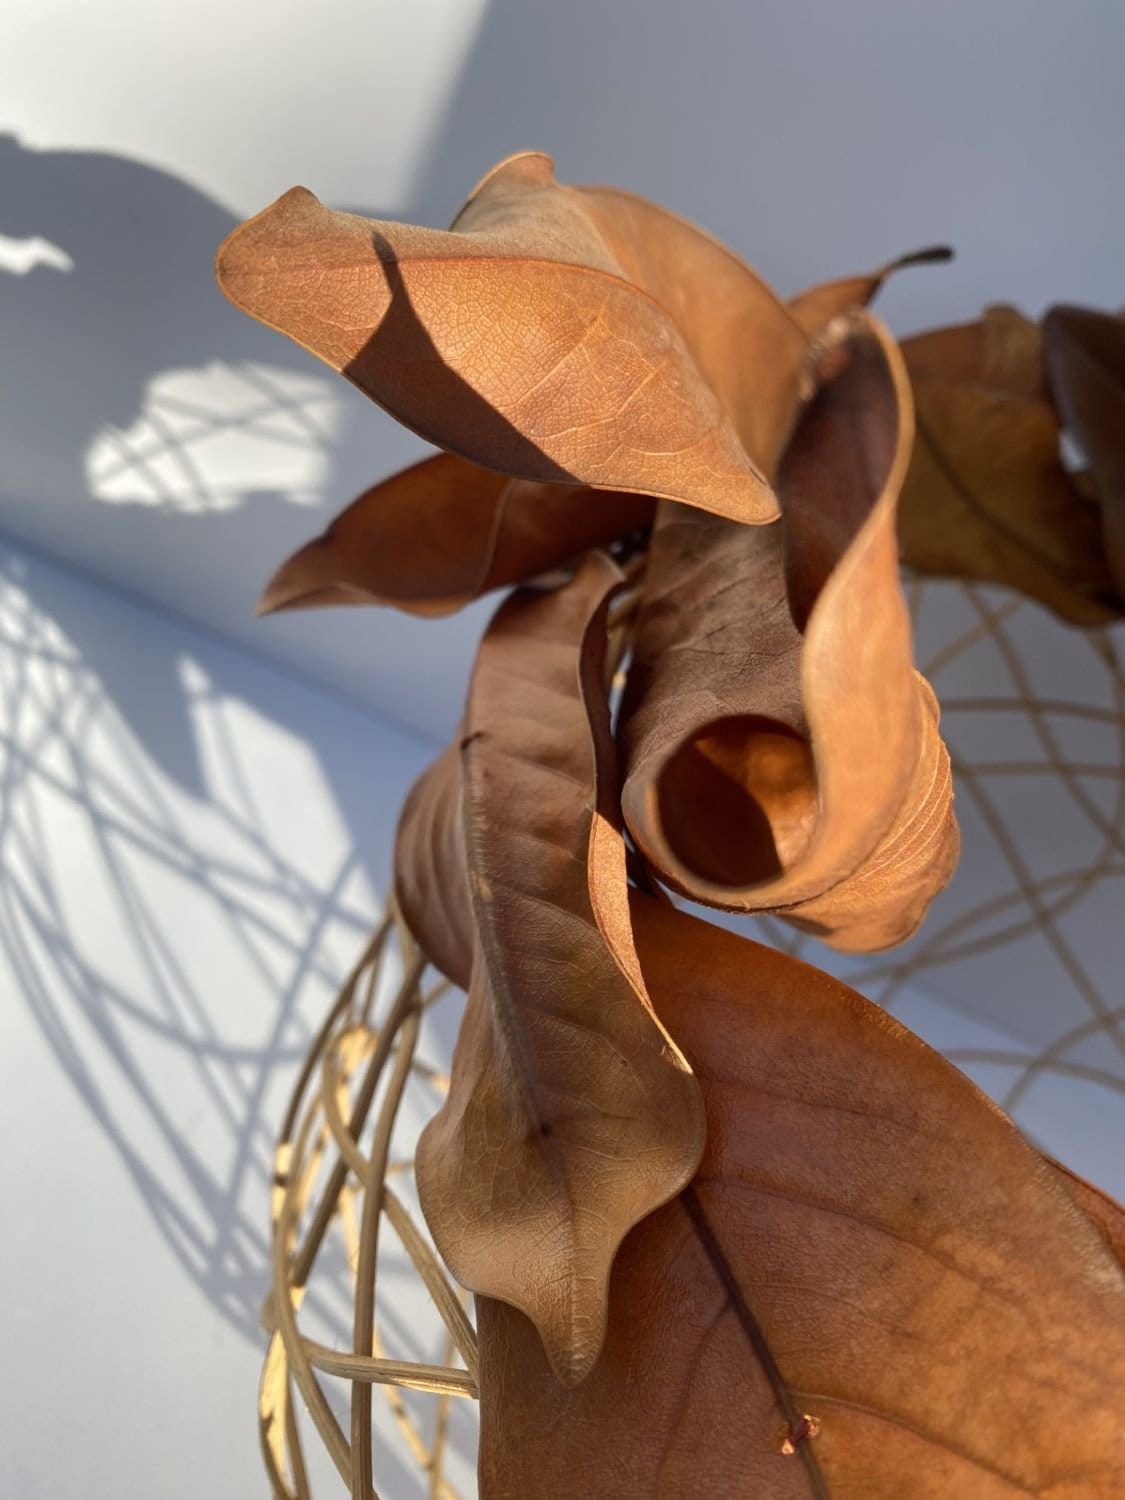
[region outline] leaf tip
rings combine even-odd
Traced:
[[[307,547],[281,564],[271,576],[263,588],[255,605],[254,614],[259,618],[295,607],[306,590],[294,577],[294,563],[307,552]]]
[[[589,1352],[584,1352],[580,1355],[570,1350],[565,1351],[562,1359],[557,1359],[549,1349],[548,1353],[554,1372],[560,1383],[569,1388],[577,1387],[590,1375],[602,1350],[600,1346]]]
[[[257,214],[235,227],[221,243],[216,253],[214,264],[215,277],[221,291],[236,306],[257,316],[254,300],[248,293],[248,283],[251,277],[261,282],[262,263],[261,256],[264,250],[275,250],[280,242],[297,240],[326,210],[318,198],[306,187],[294,186]]]
[[[888,269],[895,270],[921,265],[949,263],[955,258],[955,249],[947,244],[937,244],[906,253],[891,264]]]
[[[282,563],[265,585],[255,605],[255,617],[262,617],[293,609],[371,602],[360,590],[350,589],[340,577],[324,538],[317,538],[307,544]]]
[[[607,1282],[600,1302],[586,1306],[581,1317],[576,1319],[573,1308],[563,1317],[542,1316],[546,1308],[535,1309],[535,1315],[523,1308],[535,1326],[552,1372],[561,1385],[569,1389],[576,1387],[588,1378],[600,1358],[608,1331],[609,1303]]]

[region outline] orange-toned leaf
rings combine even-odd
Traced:
[[[668,1500],[747,1496],[792,1500],[887,1496],[899,1500],[1112,1500],[1125,1485],[1125,1281],[1106,1245],[1038,1154],[968,1080],[879,1009],[828,976],[641,897],[633,905],[642,967],[658,1012],[684,1045],[704,1090],[709,1126],[706,1154],[692,1188],[636,1228],[614,1266],[606,1348],[586,1383],[566,1391],[555,1382],[532,1331],[515,1311],[479,1301],[483,1500],[522,1500],[529,1495]]]
[[[1088,460],[1100,507],[1107,563],[1119,595],[1125,598],[1125,321],[1121,317],[1083,308],[1061,306],[1050,309],[1044,321],[1045,358],[1052,392],[1064,420]]]
[[[703,230],[656,205],[614,188],[589,187],[576,190],[631,280],[673,315],[695,362],[727,412],[743,447],[761,472],[769,478],[797,410],[808,347],[808,335],[783,299],[734,253]],[[701,506],[716,513],[733,514],[713,506]],[[740,513],[734,520],[756,519]]]
[[[510,479],[451,454],[438,454],[368,489],[331,522],[327,530],[288,559],[268,582],[259,604],[259,614],[292,608],[357,604],[390,604],[417,615],[434,617],[451,613],[490,590],[526,579],[570,562],[586,550],[613,542],[651,524],[654,503],[650,497],[612,491],[594,491]]]
[[[917,431],[914,453],[902,496],[899,523],[902,558],[921,573],[963,577],[1006,584],[1042,602],[1071,623],[1088,625],[1107,621],[1123,606],[1107,565],[1098,510],[1085,499],[1063,468],[1059,453],[1060,423],[1046,386],[1042,329],[1009,307],[992,307],[977,322],[923,334],[905,341],[902,349],[914,388]]]
[[[1125,1270],[1125,1207],[1109,1197],[1093,1184],[1082,1178],[1058,1162],[1045,1158],[1076,1203],[1101,1235],[1121,1266]]]
[[[222,289],[236,305],[312,350],[427,440],[473,461],[519,478],[632,491],[681,500],[743,521],[764,522],[776,515],[776,502],[755,460],[760,417],[741,400],[764,306],[772,307],[793,348],[787,358],[782,334],[769,340],[771,380],[795,379],[804,336],[783,305],[736,257],[701,232],[647,204],[610,191],[572,189],[555,182],[550,157],[529,152],[501,163],[479,184],[448,233],[327,210],[308,190],[296,188],[233,233],[220,250],[216,267]]]
[[[522,1308],[534,1322],[559,1377],[574,1382],[587,1372],[602,1346],[611,1263],[628,1229],[689,1182],[702,1152],[704,1123],[698,1089],[682,1057],[651,1011],[625,920],[625,857],[621,838],[613,836],[612,746],[604,681],[606,604],[620,574],[604,555],[593,554],[570,584],[553,594],[516,593],[502,606],[483,641],[473,676],[460,750],[463,779],[465,859],[477,940],[467,1009],[454,1055],[449,1099],[421,1136],[416,1163],[421,1202],[439,1250],[462,1285]],[[592,883],[599,889],[600,929],[591,899],[587,852],[593,836]],[[465,880],[465,870],[449,869],[448,880]]]
[[[658,518],[637,626],[623,732],[628,764],[622,805],[631,835],[661,878],[692,899],[742,912],[777,910],[843,948],[883,947],[910,935],[954,867],[957,847],[948,759],[937,728],[937,703],[912,666],[910,625],[898,577],[894,513],[911,440],[910,401],[902,364],[890,336],[869,316],[856,313],[820,346],[817,393],[803,415],[778,472],[784,523],[755,531],[667,506]]]

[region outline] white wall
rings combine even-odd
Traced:
[[[33,1500],[183,1500],[264,1492],[255,1432],[255,1397],[263,1344],[257,1316],[268,1281],[266,1235],[272,1145],[297,1064],[377,914],[398,806],[430,749],[362,712],[22,550],[3,545],[0,551],[0,1129],[5,1145],[0,1277],[6,1291],[0,1402],[0,1492]],[[422,1495],[392,1458],[380,1459],[394,1500]],[[328,1336],[347,1338],[345,1319]],[[409,1328],[410,1298],[398,1310]]]

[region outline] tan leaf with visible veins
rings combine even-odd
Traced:
[[[1061,306],[1049,310],[1044,321],[1045,356],[1051,389],[1064,421],[1088,460],[1102,515],[1102,527],[1108,567],[1119,595],[1125,598],[1125,319],[1089,309]]]
[[[705,1157],[692,1187],[630,1234],[614,1267],[606,1348],[586,1382],[569,1391],[556,1383],[529,1326],[516,1312],[480,1299],[481,1500],[574,1499],[843,1500],[1113,1500],[1125,1491],[1125,1286],[1119,1266],[1055,1173],[967,1079],[882,1011],[825,974],[640,897],[634,907],[641,966],[660,1016],[682,1042],[704,1090],[709,1126]]]
[[[736,911],[776,910],[845,949],[879,948],[909,937],[955,864],[957,846],[948,758],[938,732],[936,700],[912,666],[910,625],[898,577],[894,510],[912,439],[909,394],[896,346],[875,319],[856,313],[820,345],[818,393],[803,414],[779,471],[783,524],[752,530],[668,506],[659,513],[639,614],[623,726],[627,776],[623,796],[625,820],[638,846],[663,880],[694,900]]]
[[[976,323],[929,332],[903,341],[903,353],[914,389],[917,432],[913,457],[903,490],[899,521],[902,559],[919,572],[1003,583],[1036,599],[1073,624],[1088,625],[1104,622],[1122,611],[1106,561],[1098,510],[1082,496],[1063,468],[1059,454],[1059,421],[1046,386],[1042,329],[1009,307],[992,307]]]
[[[604,681],[606,604],[621,574],[603,555],[593,554],[571,584],[552,594],[516,593],[502,606],[484,638],[472,679],[460,752],[464,787],[465,860],[478,940],[464,1021],[455,1051],[448,1100],[421,1136],[416,1162],[420,1200],[438,1248],[462,1285],[522,1308],[535,1323],[559,1377],[575,1382],[589,1370],[603,1342],[611,1261],[628,1230],[690,1181],[702,1152],[704,1123],[698,1089],[680,1053],[652,1013],[631,948],[631,928],[620,920],[625,898],[624,847],[612,834],[612,746]],[[596,823],[591,869],[607,936],[595,920],[586,869]],[[445,878],[463,881],[465,872],[450,868]]]
[[[447,233],[328,210],[308,190],[296,188],[230,235],[216,259],[220,287],[236,305],[310,349],[429,441],[478,463],[523,479],[625,490],[676,499],[749,523],[769,521],[777,502],[753,458],[761,419],[741,400],[764,304],[778,306],[782,334],[763,346],[774,383],[795,378],[804,341],[800,328],[755,274],[716,241],[649,204],[609,190],[569,188],[555,182],[550,157],[530,152],[500,163],[479,185]]]
[[[259,613],[324,605],[391,604],[417,615],[438,616],[453,612],[485,592],[567,564],[588,549],[620,539],[651,524],[654,503],[650,497],[614,491],[595,491],[511,479],[451,454],[438,454],[370,488],[334,519],[325,532],[287,560],[268,583],[259,605]]]

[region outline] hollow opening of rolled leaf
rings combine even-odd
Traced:
[[[817,809],[816,773],[809,741],[775,719],[754,715],[736,715],[712,721],[678,748],[663,769],[656,788],[660,825],[672,853],[681,864],[706,880],[733,887],[744,887],[775,878],[802,856],[814,832]]]

